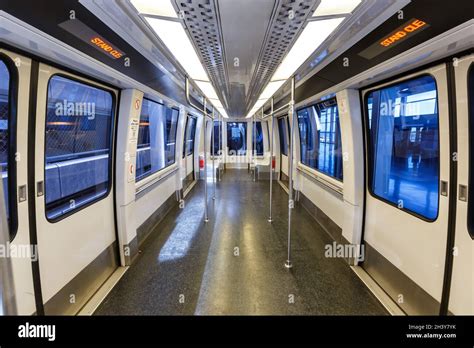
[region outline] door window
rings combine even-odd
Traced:
[[[48,86],[46,123],[45,128],[45,183],[46,215],[49,220],[53,220],[98,200],[106,196],[110,189],[114,98],[111,92],[68,78],[56,74],[50,80]]]
[[[15,131],[13,127],[14,122],[11,103],[12,89],[12,82],[10,72],[5,62],[0,59],[0,171],[3,184],[4,195],[6,212],[11,239],[16,232],[16,203],[15,192],[10,192],[11,188],[16,187],[15,178],[16,177],[14,163],[12,160],[12,156],[15,152],[16,145],[15,140],[12,136]]]
[[[439,126],[437,100],[437,91],[435,79],[431,76],[426,75],[378,89],[373,90],[366,95],[365,104],[368,117],[369,177],[369,186],[373,195],[399,208],[413,213],[429,220],[435,220],[438,214],[439,192]]]

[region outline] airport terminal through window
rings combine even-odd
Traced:
[[[196,129],[196,125],[197,119],[194,117],[188,116],[187,118],[185,132],[185,142],[183,152],[183,157],[193,154],[194,150],[194,142]]]
[[[285,117],[283,117],[278,119],[278,127],[280,143],[280,151],[282,155],[288,156],[288,141],[287,132],[285,124]]]
[[[212,150],[212,154],[213,156],[218,155],[221,149],[220,135],[221,129],[221,121],[214,121],[214,136]]]
[[[179,110],[167,107],[162,104],[144,98],[142,106],[140,118],[137,151],[136,181],[139,181],[150,175],[175,163],[175,154],[177,126],[179,114]]]
[[[259,121],[254,124],[251,125],[255,128],[256,128],[256,138],[254,143],[254,139],[252,139],[252,145],[253,150],[254,154],[256,150],[256,156],[263,156],[264,152],[263,133],[262,126],[262,122]],[[255,146],[256,144],[256,148],[255,150]]]
[[[113,123],[113,97],[111,93],[84,83],[61,76],[55,75],[50,80],[48,86],[46,123],[45,128],[45,184],[46,214],[48,219],[55,219],[94,201],[107,194],[110,182]]]
[[[8,174],[9,168],[10,142],[10,107],[9,103],[10,97],[10,73],[5,63],[0,58],[0,169],[3,185],[5,204],[7,216],[10,227],[10,232],[12,233],[12,227],[10,223],[10,211],[9,190],[9,176]]]
[[[435,220],[438,214],[439,188],[439,130],[436,81],[433,77],[426,75],[379,89],[371,91],[366,98],[366,107],[368,118],[369,173],[370,187],[373,194],[378,197],[397,206],[398,208],[409,211],[429,220]]]
[[[301,162],[305,165],[317,170],[336,179],[343,180],[343,159],[341,133],[339,117],[336,99],[333,98],[297,111],[300,136]]]
[[[229,155],[246,155],[247,127],[247,122],[227,122],[227,143]]]

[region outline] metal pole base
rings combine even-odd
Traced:
[[[209,220],[210,219],[206,218],[205,217],[204,222],[208,223],[206,222],[209,222]]]
[[[285,263],[285,268],[289,269],[292,268],[292,262],[289,260],[288,259]]]
[[[270,217],[267,221],[271,223],[272,221],[273,223],[273,219],[271,218]]]
[[[216,198],[217,197],[212,197],[212,200],[215,200]]]

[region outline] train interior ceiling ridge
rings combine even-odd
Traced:
[[[61,1],[1,0],[0,5],[0,269],[1,315],[474,315],[474,137],[474,8],[471,1],[455,1],[447,13],[445,0],[97,0]]]

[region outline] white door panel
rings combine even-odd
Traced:
[[[448,209],[448,196],[439,195],[438,217],[431,222],[398,208],[396,204],[390,204],[374,196],[371,192],[367,190],[366,197],[366,210],[364,238],[366,242],[405,275],[440,303],[442,293],[447,235]],[[405,77],[371,89],[376,89],[428,74],[436,79],[437,90],[439,125],[439,180],[449,182],[449,126],[448,109],[447,78],[445,65],[441,65],[425,71]],[[397,299],[401,295],[408,299],[412,294],[390,294]],[[386,137],[387,133],[379,135]],[[372,184],[368,182],[368,187]]]
[[[449,309],[452,313],[462,315],[470,315],[474,314],[474,241],[469,233],[467,228],[468,216],[468,202],[460,200],[458,189],[458,197],[456,211],[456,221],[455,248],[449,305]],[[469,183],[469,142],[474,140],[469,138],[469,119],[472,122],[474,115],[469,115],[469,110],[468,106],[474,96],[472,90],[468,92],[468,84],[469,74],[473,74],[474,55],[471,55],[458,61],[457,65],[455,65],[457,112],[458,162],[458,188],[460,184],[468,187]],[[473,198],[468,196],[468,200]],[[470,185],[474,185],[471,181]]]
[[[116,240],[114,213],[113,191],[111,188],[107,195],[93,203],[77,210],[55,222],[49,221],[46,216],[46,195],[37,196],[36,205],[38,247],[40,255],[40,271],[43,300],[45,304],[87,266],[93,261]],[[35,172],[36,182],[45,182],[45,132],[48,86],[51,76],[57,74],[98,87],[102,86],[66,73],[46,65],[40,64],[38,87],[36,130],[36,168]],[[113,184],[113,169],[109,174],[108,180]]]

